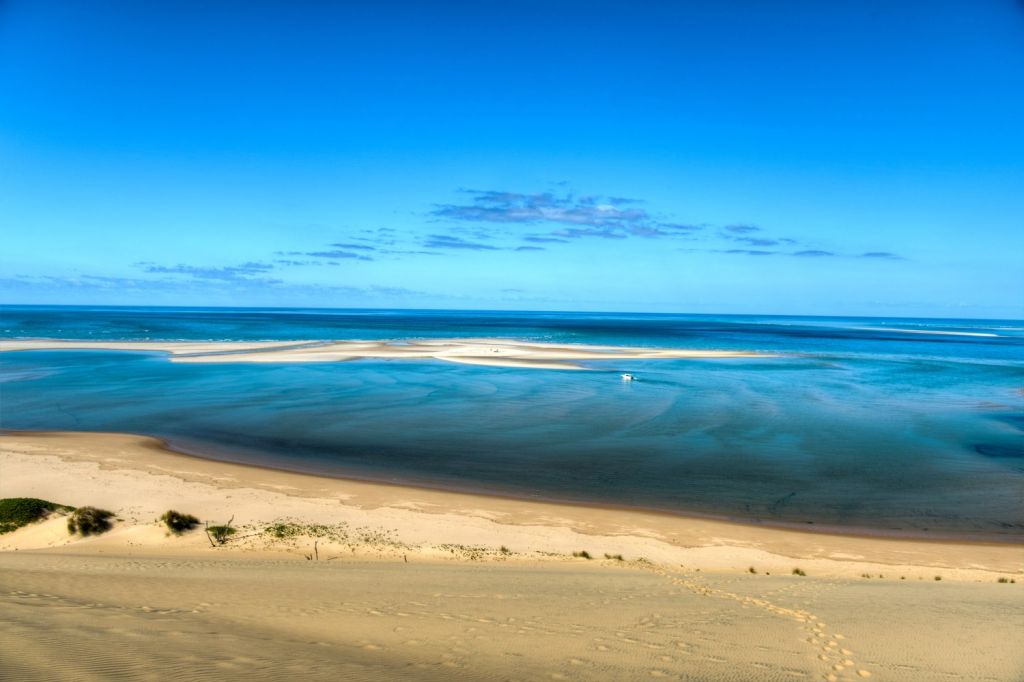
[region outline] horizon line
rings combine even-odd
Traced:
[[[1002,321],[1024,323],[1024,318],[988,317],[971,317],[867,315],[820,315],[789,313],[716,313],[595,310],[535,309],[438,308],[335,307],[297,306],[230,306],[99,304],[40,304],[0,303],[0,308],[79,309],[123,309],[136,310],[140,309],[212,311],[308,311],[422,313],[472,313],[606,315],[665,317],[678,316],[713,317],[778,317],[824,319],[864,319]]]

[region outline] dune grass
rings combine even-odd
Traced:
[[[193,529],[200,523],[198,518],[189,514],[182,513],[175,510],[168,510],[160,517],[160,521],[162,521],[173,534],[180,534]]]
[[[0,534],[7,533],[44,518],[54,512],[71,512],[74,508],[72,507],[36,498],[6,498],[0,500]]]
[[[69,516],[67,525],[69,533],[73,534],[77,533],[86,536],[100,534],[109,530],[112,526],[110,519],[115,515],[111,512],[91,506],[79,507]]]
[[[229,538],[237,532],[235,528],[229,525],[215,525],[213,526],[208,526],[206,529],[210,537],[211,537],[219,544],[225,544]]]

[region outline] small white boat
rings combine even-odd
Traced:
[[[633,374],[627,373],[622,373],[621,377],[623,381],[634,381],[636,378]]]

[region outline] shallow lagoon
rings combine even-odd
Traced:
[[[3,308],[4,336],[131,339],[148,338],[399,338],[441,336],[502,336],[547,341],[765,350],[785,353],[781,358],[594,362],[586,372],[470,366],[434,361],[368,360],[323,364],[175,364],[161,354],[99,351],[33,351],[0,354],[0,426],[10,429],[121,431],[160,435],[181,449],[211,457],[335,475],[564,500],[605,503],[773,522],[1024,537],[1024,349],[1019,323],[1008,322],[523,314],[397,313],[146,311]],[[915,335],[885,327],[993,334],[998,336]],[[638,375],[637,382],[620,381],[624,370]]]

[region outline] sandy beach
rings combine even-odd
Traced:
[[[156,440],[131,434],[7,434],[0,438],[0,497],[38,497],[73,506],[93,505],[113,510],[119,518],[111,532],[90,538],[70,537],[61,516],[0,536],[0,588],[7,616],[0,632],[4,653],[0,665],[16,679],[110,679],[115,669],[131,680],[145,678],[145,669],[179,671],[181,676],[268,679],[300,674],[315,679],[750,679],[1020,680],[1024,669],[1017,633],[1024,630],[1024,550],[1019,545],[928,541],[804,532],[635,511],[525,501],[310,476],[205,460],[172,452]],[[239,532],[225,545],[213,546],[201,529],[174,537],[156,519],[169,507],[221,525],[230,519]]]
[[[582,369],[577,361],[648,359],[684,359],[758,357],[772,357],[767,354],[739,351],[645,348],[609,346],[530,343],[505,339],[425,339],[396,342],[384,340],[324,342],[320,341],[276,342],[177,342],[152,341],[98,342],[74,340],[0,340],[0,351],[51,350],[113,350],[169,353],[171,361],[192,363],[243,362],[333,362],[366,358],[397,359],[432,359],[479,365],[549,369]]]

